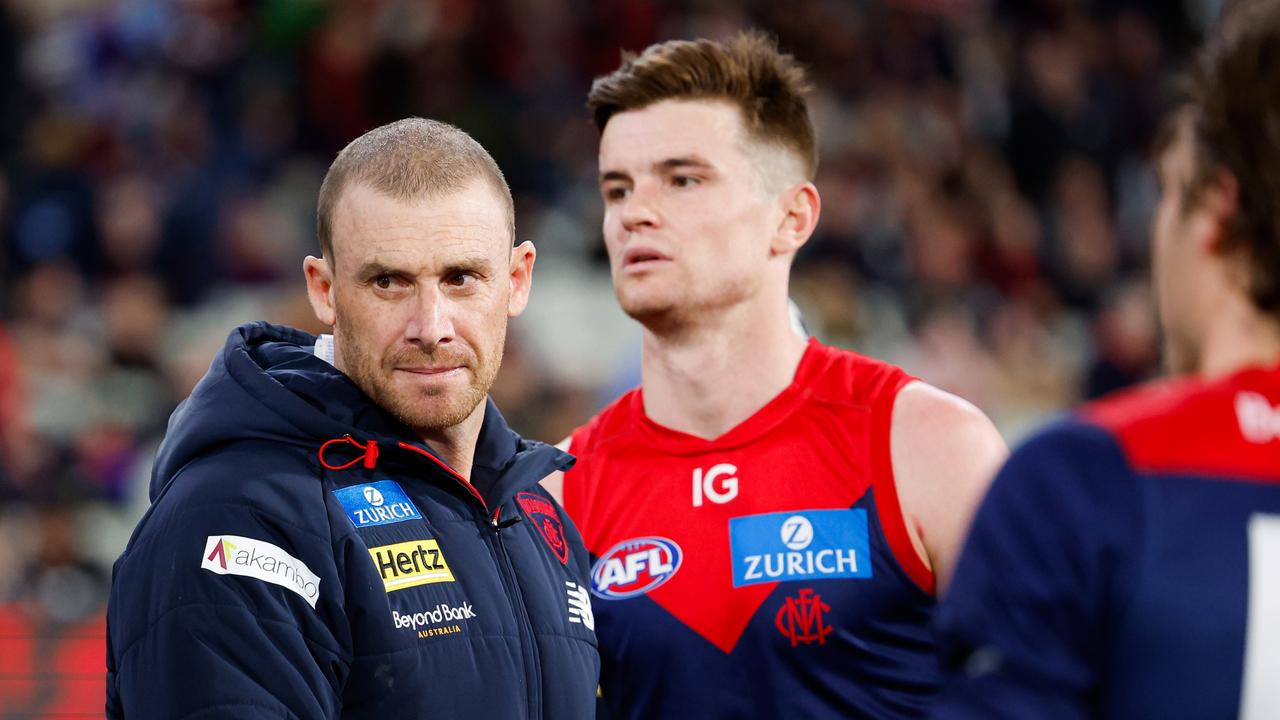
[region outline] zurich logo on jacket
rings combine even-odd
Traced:
[[[347,377],[313,353],[315,336],[259,322],[237,328],[191,396],[173,414],[153,472],[151,506],[115,567],[108,622],[108,716],[115,718],[580,718],[593,716],[599,666],[589,594],[589,561],[578,531],[537,482],[573,459],[548,445],[522,439],[509,428],[491,401],[487,404],[470,486],[402,425],[371,402]]]

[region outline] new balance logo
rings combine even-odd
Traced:
[[[594,619],[588,589],[572,581],[566,581],[569,619],[570,623],[581,623],[589,630],[594,631]]]
[[[1235,408],[1242,435],[1248,441],[1260,444],[1270,442],[1280,437],[1280,408],[1274,407],[1266,397],[1258,393],[1247,391],[1241,391],[1236,395]]]

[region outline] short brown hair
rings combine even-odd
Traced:
[[[400,200],[439,195],[462,190],[473,180],[482,178],[491,184],[508,211],[508,222],[514,241],[514,207],[510,190],[500,169],[489,153],[467,133],[449,124],[424,118],[407,118],[374,129],[357,138],[340,151],[326,173],[319,192],[317,207],[317,231],[322,255],[332,261],[332,215],[344,189],[351,183],[364,183],[381,193]]]
[[[805,70],[792,55],[781,53],[773,39],[757,31],[744,31],[723,42],[702,39],[694,41],[670,41],[648,47],[640,54],[624,53],[620,68],[594,81],[586,103],[600,132],[614,115],[669,99],[721,99],[737,106],[750,137],[792,151],[801,162],[806,178],[813,179],[817,168],[815,133],[808,111],[806,96],[809,90]]]
[[[1184,204],[1194,204],[1219,173],[1227,170],[1237,181],[1239,210],[1227,231],[1228,248],[1246,253],[1249,277],[1247,290],[1254,305],[1264,312],[1280,316],[1280,1],[1259,0],[1230,4],[1217,29],[1197,59],[1184,88],[1184,103],[1176,118],[1191,135],[1193,150],[1192,176],[1184,191]]]

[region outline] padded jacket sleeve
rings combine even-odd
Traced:
[[[116,562],[108,615],[108,717],[133,720],[195,718],[338,718],[341,708],[341,691],[350,662],[341,587],[319,484],[315,478],[263,479],[248,497],[224,497],[218,481],[232,464],[207,462],[184,469],[142,522],[124,555]]]

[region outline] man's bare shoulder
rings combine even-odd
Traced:
[[[990,420],[970,402],[920,381],[912,381],[900,391],[894,405],[891,430],[891,453],[896,485],[908,526],[914,530],[941,585],[945,586],[974,511],[995,473],[1008,455],[1007,445]]]
[[[955,434],[960,433],[970,440],[981,440],[999,439],[999,435],[994,426],[982,411],[967,400],[919,380],[914,380],[903,387],[894,403],[893,420],[895,432],[900,430],[911,434],[909,440],[918,442],[922,445],[938,445],[941,439],[944,445],[946,439],[930,436],[935,433]],[[1002,438],[998,444],[1004,445]]]

